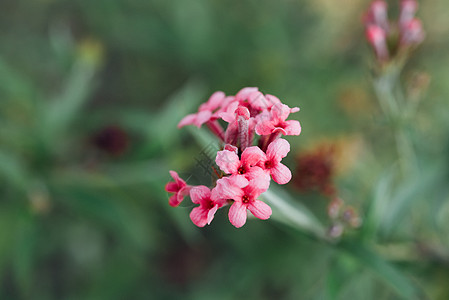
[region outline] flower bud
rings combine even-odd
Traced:
[[[366,38],[373,48],[377,57],[380,61],[385,61],[389,59],[389,54],[386,42],[386,34],[384,30],[380,27],[376,25],[369,25],[366,29]]]
[[[402,28],[402,27],[408,23],[413,19],[418,7],[418,3],[414,0],[402,0],[400,6],[399,26]]]
[[[402,26],[400,34],[401,36],[400,40],[400,44],[403,46],[407,46],[416,45],[420,43],[424,40],[425,34],[422,28],[422,24],[420,20],[415,18]]]

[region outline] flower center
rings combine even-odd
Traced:
[[[246,204],[250,202],[250,199],[248,195],[244,195],[242,198],[242,203]]]
[[[244,167],[242,165],[238,170],[238,174],[240,174],[241,175],[246,173],[246,171]]]
[[[271,169],[272,168],[272,164],[271,161],[266,161],[264,165],[265,167],[265,169]]]
[[[215,204],[212,200],[208,200],[206,203],[205,208],[208,210],[212,209],[215,205]]]

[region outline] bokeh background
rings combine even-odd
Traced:
[[[0,11],[0,299],[411,299],[449,299],[449,199],[448,195],[449,73],[449,3],[445,0],[422,1],[418,14],[427,33],[425,42],[412,54],[401,76],[403,89],[419,95],[419,108],[410,130],[419,161],[420,177],[403,181],[391,178],[398,159],[394,139],[377,103],[371,83],[375,59],[365,40],[360,17],[370,2],[363,0],[284,0],[280,1],[232,0],[163,1],[159,0],[34,0],[1,0]],[[192,224],[188,216],[192,205],[170,208],[164,186],[169,179],[168,170],[174,170],[194,184],[205,178],[195,162],[203,146],[197,128],[176,129],[182,116],[191,113],[217,89],[233,95],[244,86],[258,86],[263,92],[275,95],[290,106],[299,106],[302,110],[293,116],[301,122],[303,130],[299,137],[289,137],[292,149],[286,161],[295,175],[285,189],[294,200],[311,210],[327,227],[332,225],[326,212],[329,189],[338,190],[338,195],[358,213],[363,225],[357,229],[347,228],[339,242],[329,243],[275,221],[250,220],[242,229],[235,229],[220,210],[211,226],[201,229]],[[372,202],[380,198],[383,206],[373,229],[365,218]],[[396,1],[390,1],[394,16]]]

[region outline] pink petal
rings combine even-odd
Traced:
[[[191,188],[191,186],[187,186],[187,185],[180,189],[178,193],[176,193],[177,197],[177,200],[179,204],[183,201],[185,197],[189,195]]]
[[[247,217],[246,206],[244,205],[240,202],[234,202],[234,204],[230,207],[228,216],[230,221],[235,227],[239,228],[243,226],[246,222]]]
[[[194,124],[194,123],[196,119],[197,115],[195,112],[194,114],[190,114],[186,116],[178,123],[177,127],[180,128],[184,126]]]
[[[190,214],[190,217],[192,221],[196,226],[200,227],[204,227],[207,223],[207,219],[208,211],[204,209],[201,207],[194,207]]]
[[[235,152],[226,150],[222,150],[217,152],[216,160],[215,160],[217,165],[219,166],[221,170],[227,174],[233,174],[237,173],[238,168],[240,164],[240,161],[238,156]]]
[[[247,100],[248,96],[252,93],[258,91],[258,88],[256,87],[245,87],[238,92],[235,97],[235,100],[240,102],[246,100]]]
[[[178,195],[177,193],[173,195],[169,198],[169,205],[173,207],[177,207],[181,202],[182,201],[179,201]]]
[[[233,176],[229,177],[224,177],[218,180],[216,187],[212,189],[211,196],[211,200],[218,201],[224,199],[240,199],[243,195],[242,187],[248,185],[248,180],[243,177],[245,176]]]
[[[200,186],[196,186],[191,188],[190,193],[190,197],[193,203],[198,204],[202,202],[206,199],[210,199],[211,192],[209,188],[205,186],[201,185]]]
[[[222,102],[225,98],[226,97],[225,93],[221,91],[216,91],[218,92],[213,93],[207,102],[207,109],[211,111],[215,110],[216,109],[220,106]]]
[[[287,135],[287,134],[286,130],[282,127],[275,127],[272,132],[273,133],[279,133],[283,135]]]
[[[179,189],[178,184],[174,182],[168,182],[165,187],[165,189],[167,192],[174,193],[178,191]]]
[[[208,211],[207,216],[207,223],[209,226],[212,221],[216,212],[217,211],[219,206],[218,205],[218,204],[213,207],[213,208]]]
[[[241,158],[242,164],[246,165],[255,166],[261,160],[265,158],[265,153],[257,146],[253,146],[246,148],[243,152]]]
[[[250,182],[243,177],[235,176],[231,176],[230,178],[229,176],[229,181],[232,185],[241,189],[242,188],[246,187],[249,183]]]
[[[273,95],[267,94],[266,96],[265,94],[266,99],[270,102],[269,107],[270,108],[275,105],[280,105],[281,103],[281,102],[278,97],[277,97]]]
[[[250,113],[248,109],[244,106],[240,106],[236,109],[235,113],[237,117],[242,117],[246,120],[248,120],[250,117]]]
[[[174,179],[177,184],[180,184],[185,183],[179,176],[177,172],[175,171],[170,170],[169,172],[170,176]]]
[[[279,164],[274,167],[275,168],[270,169],[273,180],[279,184],[284,184],[288,183],[291,179],[292,175],[291,172],[288,167],[280,163]]]
[[[237,154],[238,153],[238,149],[237,147],[230,144],[226,144],[224,147],[224,151],[225,150],[231,151]]]
[[[248,95],[248,101],[252,108],[253,108],[260,111],[260,110],[264,110],[269,108],[271,106],[269,102],[264,96],[261,92],[257,91],[252,93]]]
[[[281,121],[285,121],[288,117],[290,113],[290,109],[287,105],[283,104],[276,104],[271,108],[272,120],[277,122]]]
[[[300,111],[299,107],[293,107],[292,109],[291,107],[290,113],[295,113],[299,111]]]
[[[254,199],[264,192],[269,188],[270,181],[270,177],[268,173],[263,171],[261,171],[259,176],[251,180],[248,185],[244,188],[243,189],[245,194],[249,195]],[[255,167],[253,168],[257,168],[259,167]]]
[[[248,206],[248,208],[253,215],[258,218],[264,220],[269,219],[272,213],[272,212],[271,208],[265,203],[261,201],[256,199],[256,200],[250,202]]]
[[[202,127],[200,126],[210,120],[211,116],[212,116],[212,112],[210,111],[201,111],[197,113],[197,116],[194,122],[194,126],[195,124],[198,128]]]
[[[280,138],[270,143],[267,148],[267,158],[275,161],[278,162],[287,155],[290,150],[290,145],[287,140]]]
[[[301,127],[299,121],[293,120],[289,120],[284,123],[284,127],[285,131],[284,135],[299,135],[301,132]]]
[[[226,108],[226,110],[219,113],[218,112],[218,116],[228,123],[230,123],[234,122],[235,118],[235,112],[239,105],[239,102],[235,101],[232,101]]]
[[[255,167],[251,167],[245,175],[244,173],[244,177],[249,181],[256,179],[263,178],[266,180],[267,178],[269,183],[269,174],[267,177],[267,174],[262,168],[258,166],[253,166]],[[243,176],[242,174],[241,176]],[[268,186],[267,187],[268,189]]]
[[[266,120],[266,119],[262,117],[263,118],[259,118],[258,122],[255,128],[256,133],[259,135],[268,135],[272,133],[274,129],[274,125],[273,124],[270,120]],[[263,113],[262,116],[264,115]]]

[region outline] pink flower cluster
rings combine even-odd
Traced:
[[[425,34],[423,30],[421,21],[414,17],[418,7],[417,0],[401,0],[400,5],[400,12],[398,21],[393,23],[388,21],[387,12],[387,3],[383,0],[374,0],[365,14],[363,20],[365,27],[366,38],[373,48],[377,58],[382,62],[388,61],[393,55],[413,47],[419,44],[423,41]]]
[[[191,211],[190,217],[194,224],[200,227],[210,224],[219,208],[230,205],[229,214],[229,220],[237,228],[242,227],[246,222],[248,209],[255,217],[263,220],[268,219],[272,213],[271,208],[265,203],[257,198],[269,188],[271,178],[279,184],[287,184],[291,178],[291,170],[280,162],[290,150],[290,144],[280,135],[299,135],[301,131],[300,123],[295,120],[287,120],[290,114],[299,111],[299,107],[290,108],[273,95],[264,95],[255,87],[242,88],[235,96],[227,96],[222,92],[215,92],[206,103],[202,104],[196,113],[188,115],[181,120],[178,126],[194,125],[200,128],[204,123],[223,145],[222,149],[216,153],[215,163],[220,169],[215,185],[211,188],[203,185],[195,186],[188,185],[173,171],[169,171],[174,180],[166,185],[166,191],[173,193],[169,201],[170,206],[178,206],[183,200],[185,196],[189,195],[193,203],[200,204]],[[258,145],[252,145],[254,141]]]

